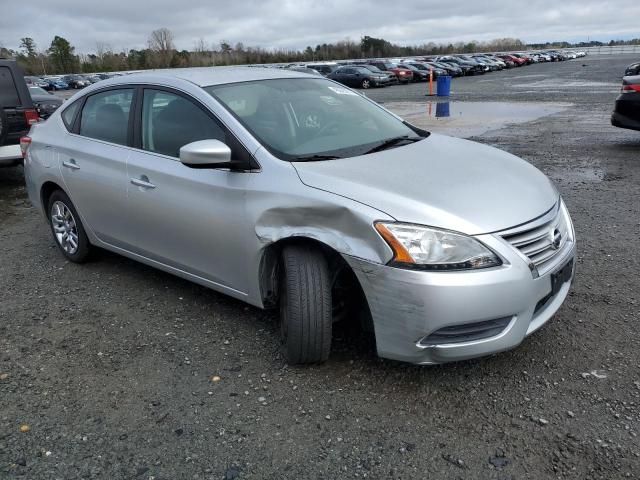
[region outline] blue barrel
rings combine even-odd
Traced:
[[[452,76],[439,76],[437,79],[437,96],[443,96],[447,97],[450,95],[451,81]]]

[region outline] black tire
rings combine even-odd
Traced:
[[[332,303],[331,280],[328,264],[321,252],[302,246],[286,246],[282,253],[282,269],[280,277],[280,330],[284,353],[288,362],[292,364],[315,363],[327,361],[330,353],[332,330]]]
[[[77,263],[82,263],[88,260],[91,253],[92,247],[89,241],[78,213],[68,196],[62,190],[57,190],[51,194],[48,202],[47,211],[47,216],[54,241],[63,255],[72,262]],[[65,250],[54,229],[54,224],[53,219],[54,213],[54,209],[58,203],[63,204],[70,211],[75,229],[75,233],[77,237],[77,248],[73,251],[69,251]]]
[[[369,89],[372,85],[372,82],[368,79],[363,79],[361,83],[361,88],[365,89]]]
[[[7,116],[2,105],[0,105],[0,146],[3,146],[8,132],[8,128],[9,128]]]

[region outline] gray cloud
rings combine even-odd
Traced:
[[[230,1],[208,0],[111,0],[99,2],[92,0],[30,0],[26,2],[12,2],[11,7],[0,7],[0,45],[17,49],[21,37],[32,36],[42,50],[49,45],[54,35],[64,36],[81,52],[95,51],[97,43],[103,43],[116,50],[145,47],[150,31],[165,26],[174,32],[176,47],[190,50],[200,38],[215,46],[222,40],[269,48],[303,48],[308,45],[333,42],[349,38],[357,42],[362,35],[378,36],[399,44],[417,44],[431,42],[479,41],[502,37],[516,37],[526,41],[632,38],[639,35],[637,20],[640,16],[640,4],[635,0],[618,0],[611,2],[584,0],[580,1],[534,0],[523,2],[488,0],[483,2],[415,0],[392,1],[352,0],[262,0]]]

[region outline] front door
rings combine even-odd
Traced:
[[[248,264],[245,245],[256,234],[248,225],[245,214],[246,186],[252,173],[210,169],[196,169],[183,165],[178,158],[179,148],[196,140],[215,139],[228,143],[228,131],[194,100],[176,92],[160,89],[145,88],[143,92],[141,113],[140,146],[129,157],[127,167],[130,230],[127,239],[127,249],[151,259],[243,293],[247,292]]]

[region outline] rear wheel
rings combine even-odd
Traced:
[[[364,89],[369,89],[371,86],[371,81],[368,79],[363,79],[361,83],[361,87]]]
[[[289,363],[293,364],[314,363],[326,361],[330,354],[332,330],[332,294],[330,273],[326,259],[321,252],[308,247],[295,245],[284,247],[282,254],[282,271],[280,277],[280,330],[284,353]]]
[[[79,216],[69,197],[62,190],[57,190],[51,196],[48,203],[48,218],[53,236],[56,243],[63,255],[71,261],[77,263],[81,263],[87,260],[91,250],[92,249]]]

